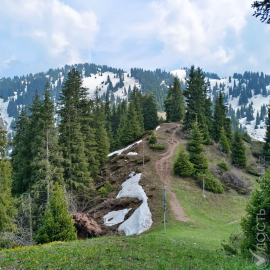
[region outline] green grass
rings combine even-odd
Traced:
[[[193,236],[183,227],[175,225],[168,225],[166,234],[163,233],[163,227],[159,225],[148,233],[139,236],[99,238],[65,243],[59,242],[47,245],[31,247],[22,249],[4,251],[0,252],[0,265],[1,269],[184,269],[242,269],[256,269],[252,262],[239,256],[230,256],[225,252],[220,249],[213,249],[212,245],[202,239],[198,239],[195,233]]]
[[[203,270],[216,269],[256,269],[254,262],[239,255],[233,256],[224,251],[221,245],[221,240],[228,240],[231,233],[235,234],[241,231],[240,223],[226,224],[232,221],[236,221],[245,215],[245,209],[249,196],[240,196],[233,192],[221,194],[206,192],[206,200],[202,195],[202,190],[194,179],[172,176],[173,186],[179,200],[189,218],[194,221],[185,223],[176,221],[168,204],[166,228],[166,235],[163,231],[163,223],[152,228],[146,233],[139,236],[103,237],[78,241],[61,243],[61,242],[40,246],[28,247],[20,249],[0,251],[0,269],[7,269],[182,269]],[[179,149],[176,149],[174,160],[177,156]]]

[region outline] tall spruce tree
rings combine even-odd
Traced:
[[[84,100],[85,96],[85,90],[82,86],[82,81],[79,72],[74,69],[68,73],[67,79],[63,85],[59,100],[61,108],[58,112],[61,118],[61,121],[59,125],[59,145],[63,155],[64,178],[71,189],[76,187],[76,189],[91,185],[92,181],[90,176],[88,160],[86,155],[86,151],[84,139],[81,128],[82,127],[81,108],[81,100]]]
[[[141,130],[141,126],[139,121],[137,117],[137,114],[135,109],[135,105],[133,101],[131,101],[128,108],[127,115],[123,115],[120,122],[119,126],[119,130],[118,133],[120,141],[122,145],[125,145],[131,142],[132,142],[140,137],[142,133]]]
[[[264,140],[265,140],[263,148],[263,155],[265,158],[265,160],[269,161],[270,159],[270,108],[268,108],[268,116],[266,122],[266,132]]]
[[[0,126],[0,233],[6,231],[13,231],[15,228],[14,218],[17,213],[15,206],[15,201],[11,194],[12,180],[11,175],[12,169],[11,164],[9,159],[5,158],[5,153],[7,141],[7,133]]]
[[[225,153],[229,153],[230,151],[230,145],[227,137],[226,136],[224,127],[221,128],[221,129],[219,142],[221,147],[221,151]]]
[[[170,122],[176,122],[182,120],[184,116],[185,110],[183,91],[179,80],[177,77],[174,77],[173,85],[170,85],[169,88],[166,100],[165,99],[164,104],[166,115],[167,121]]]
[[[192,164],[193,164],[197,174],[198,173],[203,172],[207,170],[209,165],[208,166],[208,161],[206,156],[201,153],[205,150],[205,149],[203,145],[204,140],[203,135],[199,128],[198,122],[196,120],[193,125],[193,128],[190,136],[190,140],[187,144],[187,150],[189,153],[190,158],[189,159]]]
[[[226,114],[227,110],[225,105],[224,104],[224,98],[223,94],[220,89],[217,97],[215,101],[214,107],[213,124],[213,128],[212,133],[213,137],[217,143],[219,141],[222,127],[225,127]]]
[[[50,91],[50,87],[49,83],[46,83],[44,91],[44,99],[39,102],[35,101],[39,107],[34,110],[33,106],[34,105],[30,106],[30,110],[36,111],[35,113],[39,112],[37,117],[32,118],[32,114],[30,114],[29,119],[29,126],[31,127],[36,126],[36,133],[32,140],[30,144],[31,146],[32,161],[31,162],[32,178],[31,182],[37,184],[33,188],[39,193],[40,191],[47,190],[47,201],[48,203],[51,188],[54,182],[63,183],[63,179],[62,156],[58,145],[57,136],[57,129],[55,126],[54,112],[55,110],[53,101],[51,99]]]
[[[189,130],[193,128],[193,123],[197,120],[200,126],[203,128],[206,126],[205,103],[206,104],[208,84],[205,82],[205,78],[204,74],[199,67],[196,71],[193,65],[190,70],[189,77],[187,80],[187,87],[183,94],[186,98],[186,111],[184,120],[183,125],[183,130]]]
[[[158,124],[157,103],[156,105],[154,94],[145,94],[143,97],[143,109],[144,125],[144,129],[147,130],[153,130]]]
[[[245,168],[247,164],[247,160],[245,152],[245,147],[242,138],[239,133],[237,129],[234,134],[234,138],[232,144],[232,150],[231,157],[232,163],[241,167],[243,167]]]
[[[140,125],[141,131],[142,133],[144,130],[144,119],[142,107],[142,101],[143,97],[141,92],[138,88],[134,86],[133,90],[130,97],[130,102],[133,101],[135,106],[135,110],[137,115],[137,119],[138,119]]]
[[[13,183],[12,186],[12,192],[15,194],[21,194],[25,192],[29,187],[31,171],[30,164],[31,160],[30,143],[28,136],[28,128],[29,120],[25,109],[23,107],[14,128],[15,134],[12,142],[13,150],[11,154],[12,174]]]
[[[96,90],[95,94],[95,98],[94,117],[94,121],[95,135],[97,139],[98,137],[97,144],[96,159],[98,160],[100,165],[103,165],[108,159],[108,157],[110,146],[109,140],[106,129],[106,122],[105,108],[98,95],[98,93]]]

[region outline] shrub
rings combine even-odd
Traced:
[[[215,193],[222,193],[224,190],[223,186],[218,178],[215,178],[212,173],[208,170],[207,169],[204,173],[198,172],[195,177],[199,182],[200,186],[203,187],[203,176],[205,179],[205,189],[209,191],[211,191]]]
[[[49,243],[55,241],[72,241],[77,239],[76,229],[75,228],[72,221],[72,217],[69,214],[68,210],[68,206],[65,198],[63,189],[56,183],[50,197],[49,203],[42,220],[42,225],[35,237],[35,241],[39,244]]]
[[[251,138],[247,133],[246,131],[245,133],[244,133],[241,135],[243,140],[246,142],[250,143],[251,142]]]
[[[221,169],[225,171],[229,171],[229,168],[225,159],[222,159],[220,163],[218,165]]]
[[[246,171],[250,174],[256,176],[260,176],[260,174],[256,169],[256,168],[250,166],[248,167],[247,167]]]
[[[157,140],[156,136],[152,135],[149,140],[149,144],[154,144],[158,141]]]
[[[180,150],[179,155],[173,167],[174,171],[175,174],[178,175],[186,177],[186,176],[190,176],[195,173],[194,165],[189,161],[189,157],[187,153],[186,153],[184,148],[183,148],[181,149]]]
[[[160,150],[164,150],[167,148],[163,145],[158,145],[150,144],[150,148],[153,149]]]
[[[107,196],[110,192],[114,190],[114,188],[108,181],[104,184],[105,185],[102,187],[98,190],[98,194],[102,196]]]

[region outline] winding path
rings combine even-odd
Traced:
[[[172,188],[171,181],[171,170],[170,172],[171,164],[171,160],[174,154],[176,148],[179,144],[179,141],[176,136],[176,130],[181,126],[179,125],[178,125],[172,129],[173,131],[169,140],[168,141],[168,148],[166,153],[161,156],[156,160],[155,161],[155,169],[160,179],[166,187],[166,191],[170,194],[171,198],[170,204],[173,211],[175,213],[176,219],[181,221],[188,222],[192,221],[186,215],[183,208],[180,203],[175,193]]]

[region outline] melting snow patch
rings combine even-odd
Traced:
[[[142,203],[135,211],[130,218],[125,221],[119,226],[118,231],[124,231],[126,235],[140,234],[150,228],[152,224],[152,216],[149,208],[147,202],[147,197],[145,192],[141,186],[139,185],[139,181],[141,177],[141,173],[137,174],[133,172],[129,175],[131,177],[125,181],[122,185],[122,190],[118,193],[117,198],[126,197],[135,197],[142,201]]]
[[[157,130],[161,127],[159,126],[155,129]]]
[[[121,152],[123,152],[128,149],[132,147],[137,144],[139,144],[143,141],[141,140],[137,142],[135,142],[135,143],[128,146],[126,148],[115,151],[109,154],[108,153],[108,157],[109,157],[115,154],[119,155],[123,153]]]
[[[134,152],[130,152],[126,155],[138,155],[138,153]]]
[[[125,216],[132,208],[128,209],[126,209],[122,210],[109,212],[108,214],[103,217],[104,221],[104,224],[107,226],[111,226],[115,225],[124,221]]]

